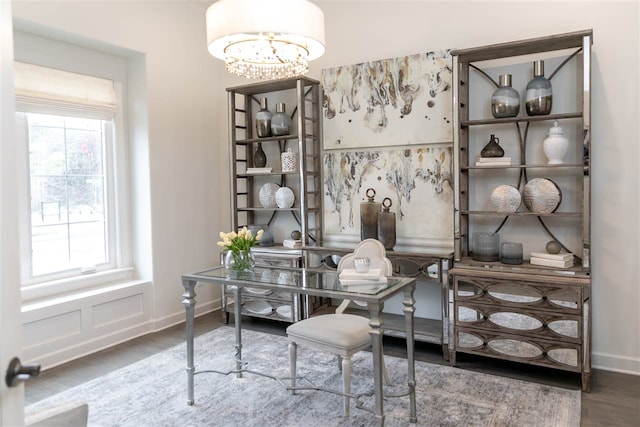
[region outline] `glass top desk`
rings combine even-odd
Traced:
[[[184,288],[183,301],[186,313],[188,396],[188,405],[194,405],[194,336],[195,288],[197,282],[218,285],[227,285],[233,288],[235,302],[239,302],[243,287],[283,291],[335,299],[354,299],[366,304],[370,319],[374,381],[375,408],[365,408],[374,413],[379,425],[384,425],[382,372],[383,352],[383,309],[385,301],[397,294],[403,293],[408,370],[408,392],[410,407],[410,422],[416,422],[414,343],[414,304],[415,278],[392,277],[384,284],[345,286],[341,284],[336,271],[278,267],[257,267],[251,272],[228,271],[223,267],[216,267],[199,272],[182,275],[182,284]],[[234,314],[236,341],[235,347],[236,373],[240,377],[243,371],[242,356],[242,344],[240,304],[234,304]]]

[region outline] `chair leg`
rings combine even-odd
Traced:
[[[291,394],[294,395],[296,394],[295,388],[296,384],[297,359],[297,345],[295,342],[291,341],[288,346],[289,348],[290,367],[291,387],[292,387]]]
[[[339,371],[342,372],[342,361],[343,361],[342,357],[338,355],[337,357],[338,367]]]
[[[343,391],[345,395],[344,400],[344,413],[345,417],[349,417],[350,413],[350,397],[351,371],[351,357],[343,357],[342,360],[343,387]]]

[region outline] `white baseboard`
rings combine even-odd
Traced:
[[[592,352],[592,368],[597,369],[633,375],[640,376],[640,358],[636,358],[617,355],[597,352]]]
[[[185,322],[185,314],[184,310],[162,318],[154,320],[154,332],[159,331],[178,324]],[[210,302],[200,303],[199,301],[195,308],[195,316],[197,317],[221,309],[221,301],[219,298]]]

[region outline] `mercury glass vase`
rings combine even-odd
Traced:
[[[492,115],[496,118],[514,117],[518,115],[520,107],[520,97],[518,92],[511,86],[512,78],[511,74],[504,74],[499,76],[499,87],[493,94],[491,100],[491,109]]]
[[[271,119],[271,131],[273,136],[281,136],[290,134],[290,128],[292,123],[291,119],[286,112],[286,107],[284,103],[277,103],[276,108],[276,112]]]
[[[534,61],[534,78],[527,84],[525,100],[526,111],[529,116],[540,115],[546,115],[550,113],[552,108],[552,86],[550,80],[544,77],[544,61],[540,60]]]
[[[256,117],[256,131],[259,138],[267,137],[271,137],[271,125],[272,113],[268,109],[268,103],[267,98],[261,98],[261,109],[257,112]]]

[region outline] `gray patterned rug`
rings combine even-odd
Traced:
[[[242,379],[211,373],[202,373],[195,376],[195,406],[186,405],[186,350],[182,344],[74,388],[31,405],[27,409],[27,415],[57,404],[78,401],[89,402],[89,426],[126,426],[139,427],[154,426],[231,426],[254,427],[369,426],[375,423],[370,413],[352,407],[351,418],[342,417],[342,398],[335,394],[309,390],[293,397],[277,382],[268,378],[247,374]],[[418,426],[580,426],[580,392],[420,362],[416,362]],[[245,330],[243,334],[243,353],[251,368],[262,371],[271,371],[279,376],[288,376],[288,358],[287,343],[284,337]],[[233,368],[234,330],[230,327],[222,327],[196,338],[196,370],[210,369],[225,370]],[[304,375],[316,385],[341,390],[341,377],[335,358],[299,346],[299,374]],[[369,352],[362,352],[354,356],[352,392],[365,392],[371,389],[371,356]],[[390,398],[385,400],[386,426],[408,426],[408,398]],[[406,381],[406,361],[402,359],[386,356],[385,360],[393,382]],[[403,387],[389,387],[388,392],[398,391]]]

